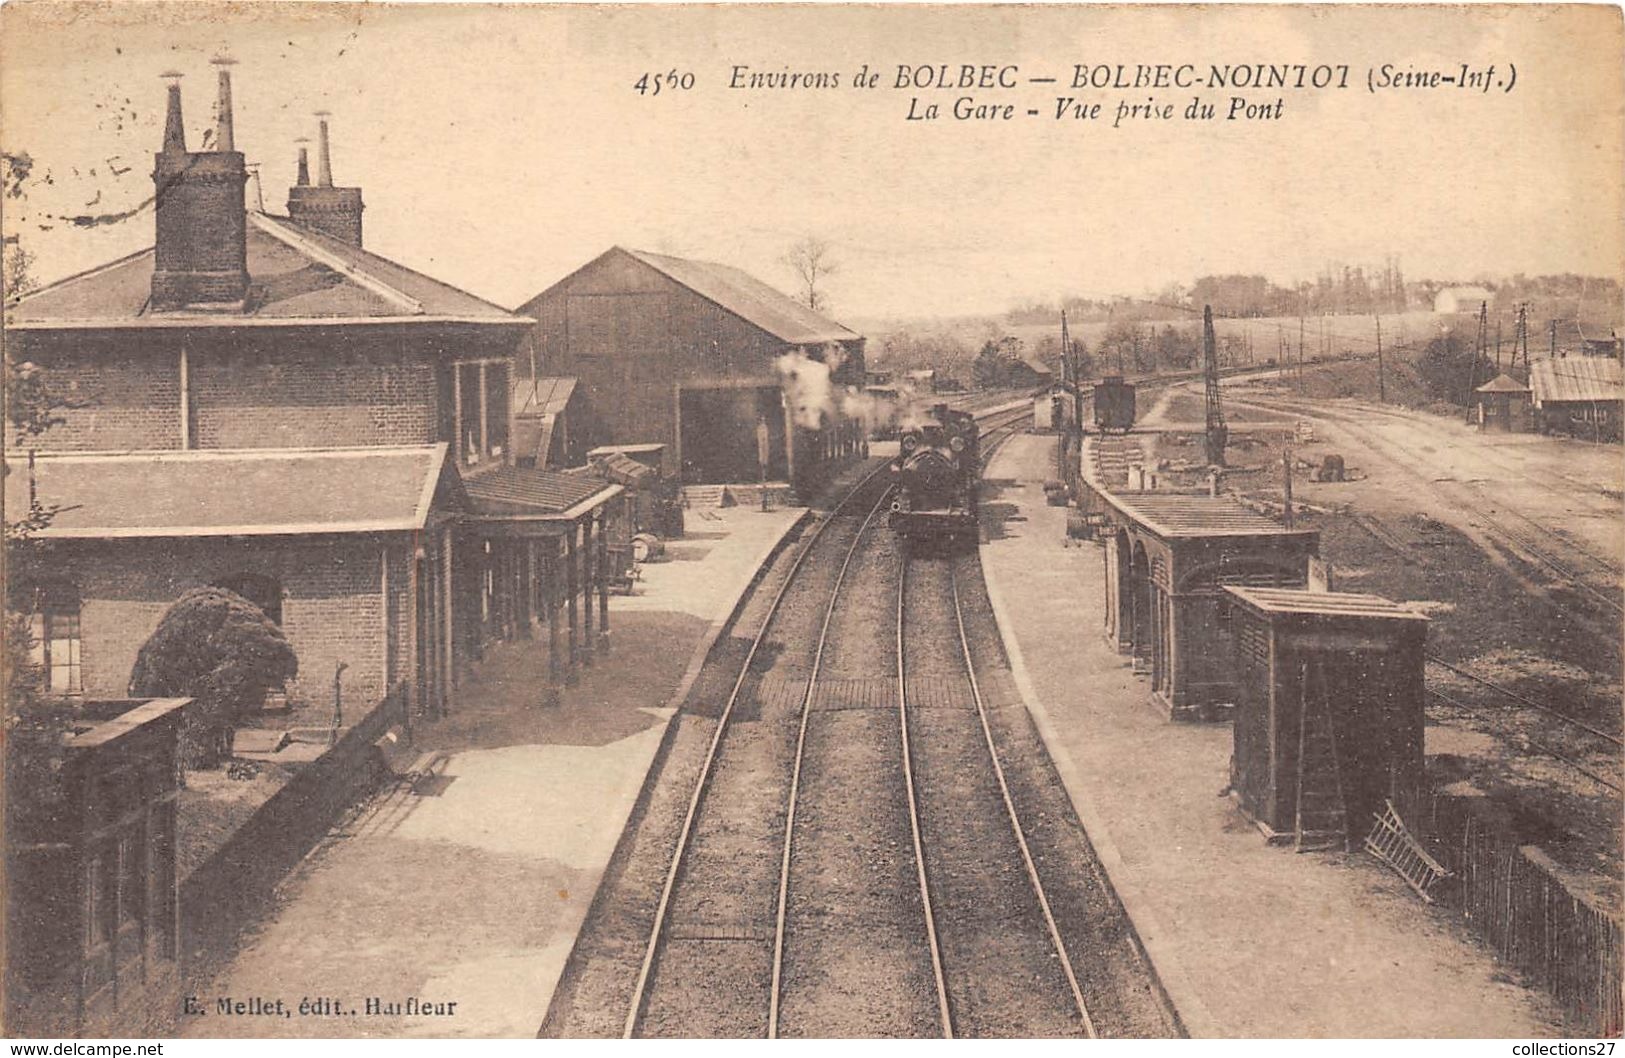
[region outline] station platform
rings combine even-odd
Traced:
[[[1066,508],[1047,507],[1042,486],[1053,474],[1055,438],[1018,434],[997,453],[986,475],[982,564],[1016,680],[1080,818],[1190,1036],[1212,1038],[1527,1038],[1561,1034],[1555,1010],[1543,994],[1523,987],[1450,915],[1421,903],[1400,878],[1363,853],[1299,853],[1268,845],[1225,795],[1233,740],[1229,724],[1172,724],[1153,706],[1150,685],[1103,641],[1104,568],[1099,545],[1066,541]]]
[[[186,1019],[177,1034],[188,1037],[535,1037],[591,902],[674,712],[755,575],[808,510],[738,507],[690,513],[684,537],[668,542],[663,561],[647,564],[633,596],[611,598],[610,642],[555,709],[537,700],[547,653],[526,640],[498,644],[475,666],[461,688],[456,712],[415,730],[412,751],[433,764],[415,780],[382,792],[332,832],[283,884],[276,905],[211,981],[193,989],[206,1013]],[[281,999],[287,1015],[229,1016],[216,1012],[215,998]]]

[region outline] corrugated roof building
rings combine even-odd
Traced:
[[[1620,361],[1611,357],[1590,357],[1575,356],[1535,361],[1530,368],[1530,389],[1536,424],[1544,432],[1561,432],[1592,440],[1619,440],[1621,436],[1621,412],[1625,394]]]

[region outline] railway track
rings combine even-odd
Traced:
[[[680,884],[686,872],[704,877],[719,873],[726,878],[739,850],[775,844],[770,833],[777,823],[753,808],[764,800],[776,800],[773,781],[783,769],[773,736],[782,719],[784,690],[795,681],[794,663],[780,664],[805,628],[785,628],[783,619],[793,591],[818,594],[819,586],[800,578],[810,556],[827,551],[846,556],[840,567],[842,573],[864,530],[884,503],[887,490],[879,485],[886,466],[881,464],[829,513],[798,552],[771,601],[718,716],[686,808],[659,897],[624,1026],[625,1039],[642,1034],[653,1004],[659,1021],[660,973],[676,977],[705,972],[712,961],[705,947],[717,945],[761,946],[763,914],[753,896],[767,889],[760,864],[739,865],[739,885],[722,894],[698,892],[682,907]],[[724,981],[723,993],[736,1000],[712,1008],[713,1024],[695,1025],[693,1004],[683,1004],[680,988],[669,1013],[680,1035],[764,1035],[766,1026],[754,1025],[752,980],[769,976],[758,958],[731,959],[740,969],[730,976],[741,979],[732,991]],[[763,722],[758,738],[733,740],[733,767],[724,767],[724,753],[737,714],[746,709]],[[850,511],[876,495],[862,522],[854,526]],[[701,948],[673,961],[672,942]],[[820,634],[811,656],[816,669],[824,641]],[[719,774],[739,788],[716,790]],[[826,612],[833,609],[836,594],[831,591]]]
[[[1289,414],[1306,414],[1330,420],[1385,457],[1423,486],[1445,497],[1455,489],[1459,506],[1473,511],[1473,516],[1502,540],[1508,548],[1547,570],[1617,618],[1625,615],[1620,586],[1621,569],[1614,563],[1595,554],[1504,501],[1492,514],[1497,498],[1476,482],[1445,481],[1434,478],[1412,459],[1402,459],[1394,448],[1367,424],[1350,415],[1319,406],[1311,408],[1293,400],[1250,397],[1241,402]]]
[[[922,879],[931,895],[943,1036],[1095,1037],[1096,1029],[1013,800],[968,641],[964,608],[958,589],[954,559],[908,561],[899,578],[896,627],[898,713],[914,834]]]
[[[1102,994],[1114,1035],[1156,1035],[1178,1031],[1055,777],[1035,734],[1014,738],[1023,761],[1013,784],[995,731],[1021,709],[996,711],[1015,703],[1007,669],[991,701],[972,646],[974,636],[957,578],[977,568],[974,557],[909,561],[880,518],[888,497],[881,465],[802,541],[761,618],[718,710],[664,871],[620,1032],[622,1036],[1094,1036],[1097,1024],[1086,995]],[[983,420],[994,450],[1031,412],[1012,409]],[[1071,960],[1089,947],[1093,985],[1081,979]]]

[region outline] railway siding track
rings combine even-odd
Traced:
[[[1356,416],[1322,406],[1309,406],[1296,401],[1250,396],[1240,402],[1271,410],[1325,419],[1347,431],[1427,489],[1454,501],[1455,506],[1471,510],[1484,529],[1498,537],[1500,544],[1534,566],[1541,566],[1606,610],[1615,619],[1625,614],[1625,601],[1622,597],[1619,566],[1497,497],[1480,482],[1438,478],[1411,457],[1403,456],[1393,444]]]

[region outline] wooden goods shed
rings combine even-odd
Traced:
[[[1423,780],[1425,617],[1375,595],[1226,586],[1239,694],[1233,720],[1232,795],[1241,809],[1272,842],[1296,842],[1301,847],[1337,847],[1366,833],[1386,798],[1403,796]]]

